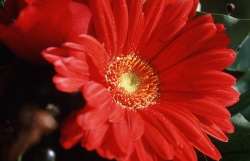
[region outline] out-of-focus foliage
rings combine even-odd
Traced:
[[[222,159],[219,161],[250,161],[250,134],[248,133],[244,134],[239,134],[237,135],[233,134],[229,135],[229,140],[231,140],[227,143],[223,143],[223,144],[217,140],[213,139],[213,141],[216,147],[218,148],[222,155]]]
[[[237,85],[236,83],[235,87],[239,92],[240,93],[244,93],[250,90],[250,71],[247,72],[241,77],[237,80]]]
[[[250,37],[248,36],[241,45],[237,53],[237,58],[234,62],[229,68],[229,69],[242,72],[249,72],[250,70],[250,60],[249,62],[250,58]]]

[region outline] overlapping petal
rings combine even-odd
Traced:
[[[73,111],[70,115],[69,117],[68,115],[67,121],[64,122],[63,125],[64,128],[61,129],[61,135],[60,142],[63,147],[67,149],[71,148],[73,146],[77,143],[78,143],[80,139],[81,139],[84,134],[84,133],[79,125],[76,124],[76,117],[78,113],[78,111]]]

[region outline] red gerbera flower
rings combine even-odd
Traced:
[[[62,130],[61,143],[63,147],[69,148],[79,142],[89,150],[96,150],[103,157],[110,159],[138,161],[169,160],[193,161],[197,159],[194,149],[195,148],[212,158],[217,160],[221,158],[220,154],[208,138],[207,134],[223,141],[229,140],[223,132],[232,133],[234,129],[229,120],[231,113],[224,107],[234,104],[238,99],[238,93],[230,87],[235,83],[235,78],[228,74],[222,72],[235,58],[234,50],[226,49],[230,41],[222,24],[215,24],[211,15],[206,15],[193,19],[198,1],[188,0],[147,0],[144,4],[142,0],[91,0],[89,5],[92,11],[95,30],[97,39],[87,35],[80,35],[78,44],[66,42],[62,48],[49,48],[43,53],[46,59],[53,63],[58,74],[52,78],[58,90],[66,92],[73,92],[80,89],[87,103],[83,109],[73,112],[63,125]]]
[[[47,1],[33,0],[24,0],[29,4],[20,11],[19,15],[16,20],[8,25],[5,24],[12,20],[6,16],[1,9],[0,15],[3,19],[0,25],[0,39],[12,52],[21,57],[27,60],[32,62],[41,63],[44,61],[41,55],[40,56],[41,51],[48,47],[53,46],[60,46],[63,42],[68,41],[75,41],[78,37],[79,34],[86,34],[88,30],[91,13],[87,6],[80,3],[73,2],[72,0],[51,0]],[[9,0],[6,3],[6,10],[11,16],[15,16],[14,11],[9,10],[9,6],[14,3]],[[22,2],[21,7],[25,6],[23,0],[17,2]]]

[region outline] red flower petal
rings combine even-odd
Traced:
[[[79,61],[78,59],[71,57],[66,58],[62,59],[62,61],[69,70],[73,72],[77,73],[81,75],[88,80],[93,80],[97,82],[101,82],[102,84],[102,78],[100,73],[98,69],[97,68],[93,68],[93,66],[89,67],[90,63],[86,63],[85,61]]]
[[[206,155],[210,157],[215,160],[219,160],[221,157],[220,153],[219,152],[209,139],[206,134],[203,134],[203,138],[199,140],[190,140],[190,141],[193,145],[193,146]]]
[[[219,90],[215,90],[207,92],[206,95],[211,98],[215,100],[225,106],[230,106],[234,104],[239,101],[239,93],[237,91],[230,87],[227,88]]]
[[[178,127],[177,129],[170,120],[166,116],[159,112],[150,108],[146,109],[148,110],[140,110],[138,111],[141,115],[143,119],[144,120],[158,129],[159,131],[165,138],[168,142],[175,146],[179,146],[182,147],[184,143],[183,144],[183,139],[180,137]],[[157,107],[153,107],[151,108],[155,108]]]
[[[226,27],[225,29],[224,24],[222,24],[218,23],[217,25],[216,23],[217,33],[225,33],[226,31]]]
[[[195,15],[196,13],[199,2],[199,0],[193,0],[193,4],[192,9],[189,15],[189,21],[191,21]]]
[[[127,121],[129,130],[129,134],[130,134],[133,140],[134,141],[138,139],[143,135],[144,131],[144,122],[140,115],[137,112],[129,110],[126,110],[127,117]]]
[[[53,63],[58,60],[62,59],[64,57],[69,56],[69,54],[67,50],[65,49],[53,47],[49,47],[51,48],[48,48],[42,52],[43,57],[48,61],[52,63]]]
[[[113,7],[113,13],[117,13],[113,15],[115,16],[114,17],[116,25],[118,37],[118,51],[116,53],[112,53],[113,56],[119,56],[124,53],[122,53],[126,40],[128,28],[128,10],[126,2],[126,0],[115,0],[111,2]]]
[[[53,77],[53,81],[56,85],[56,88],[61,91],[65,92],[72,93],[78,90],[81,90],[82,86],[86,83],[86,79],[85,81],[81,79],[68,78],[62,77],[58,75],[56,75]]]
[[[108,0],[103,1],[97,0],[90,0],[89,2],[90,8],[93,13],[95,13],[93,16],[94,25],[97,26],[95,29],[97,36],[98,40],[102,43],[105,43],[105,47],[107,51],[109,54],[116,53],[117,51],[117,31],[115,23],[115,21],[110,5],[110,1]]]
[[[82,131],[81,127],[76,124],[75,119],[78,111],[73,111],[75,112],[72,112],[65,122],[62,125],[61,131],[62,137],[61,135],[60,141],[61,145],[66,149],[68,149],[75,145],[75,144],[79,142],[80,138],[85,134]]]
[[[82,44],[86,49],[86,51],[96,65],[100,67],[99,68],[100,70],[105,68],[107,65],[108,61],[110,58],[110,57],[102,45],[94,38],[90,36],[86,35],[80,35],[79,37]]]
[[[174,92],[167,92],[163,94],[162,93],[161,98],[162,102],[164,102],[167,104],[179,105],[185,108],[189,111],[193,113],[198,114],[204,116],[214,117],[227,119],[230,118],[230,114],[226,108],[221,104],[214,100],[206,97],[202,95],[198,94]],[[213,112],[216,111],[216,113]]]
[[[62,47],[72,49],[78,51],[80,51],[85,52],[86,48],[82,45],[75,43],[70,42],[66,42],[62,44]]]
[[[114,106],[114,110],[112,114],[110,115],[109,120],[111,122],[118,122],[122,117],[123,119],[123,117],[125,113],[125,111],[120,105],[116,104]]]
[[[166,6],[164,13],[162,16],[160,21],[158,25],[160,27],[164,27],[164,26],[172,21],[176,20],[176,19],[188,17],[193,7],[193,0],[176,0],[172,1],[172,5],[170,0],[170,5]]]
[[[230,114],[228,110],[223,106],[215,101],[207,98],[208,99],[197,99],[189,100],[184,102],[176,103],[177,104],[178,104],[190,111],[190,112],[204,116],[214,117],[226,119],[229,119],[231,115]],[[214,112],[215,110],[216,112],[216,113]]]
[[[95,127],[96,128],[90,131],[87,131],[90,133],[86,136],[88,137],[83,137],[81,141],[81,145],[84,147],[86,147],[86,149],[90,151],[95,149],[99,147],[102,143],[109,126],[108,124],[102,124],[101,126]]]
[[[169,79],[180,78],[184,76],[194,75],[195,74],[205,72],[211,70],[223,70],[235,60],[235,54],[233,50],[227,49],[213,49],[215,50],[210,50],[200,53],[195,54],[197,55],[192,55],[183,60],[171,67],[162,71],[158,72],[159,79],[160,78]],[[178,71],[180,72],[175,72]]]
[[[65,50],[67,50],[68,54],[69,55],[74,58],[72,61],[74,60],[78,62],[79,65],[82,64],[81,66],[90,66],[93,68],[87,68],[90,69],[83,74],[92,75],[94,79],[96,77],[104,76],[105,72],[105,69],[107,61],[106,52],[101,44],[95,40],[96,41],[93,41],[93,37],[86,35],[80,35],[79,38],[80,38],[80,42],[84,44],[85,43],[89,44],[92,46],[85,45],[87,46],[78,45],[80,44],[70,43],[68,42],[63,44],[62,46],[66,48]],[[46,58],[48,54],[44,53],[45,58]],[[97,52],[98,54],[98,55],[96,54]],[[63,59],[66,60],[66,59],[67,58]],[[96,81],[100,82],[97,80],[96,80]],[[70,63],[69,61],[68,64]]]
[[[135,141],[136,152],[135,150],[136,156],[139,159],[137,160],[143,161],[145,160],[150,161],[154,161],[155,158],[156,160],[156,155],[154,151],[153,151],[151,147],[147,142],[143,136],[142,139],[137,139],[139,140]],[[132,158],[131,161],[133,161]]]
[[[86,62],[80,61],[77,59],[70,57],[62,59],[62,62],[66,65],[68,69],[77,73],[87,75],[85,76],[89,76],[90,75],[89,71],[90,69],[88,68],[90,68],[88,64]]]
[[[217,118],[215,117],[206,117],[215,124],[223,131],[227,133],[233,133],[234,131],[234,127],[232,123],[231,124],[230,120],[226,119],[222,119],[218,117]]]
[[[99,126],[103,123],[107,121],[109,117],[112,113],[114,108],[114,104],[115,104],[112,100],[111,94],[101,85],[97,83],[93,82],[89,81],[91,82],[86,83],[82,91],[84,96],[87,102],[87,106],[78,113],[77,120],[78,123],[83,129],[87,130],[91,130]],[[96,118],[94,119],[91,118]]]
[[[183,108],[177,107],[168,106],[164,105],[161,105],[155,109],[157,110],[161,113],[173,123],[188,139],[190,138],[198,140],[202,137],[201,125],[199,121],[188,111]]]
[[[99,148],[96,149],[99,155],[101,155],[103,157],[107,158],[111,160],[112,159],[123,160],[127,160],[128,157],[126,151],[125,153],[121,151],[121,150],[117,144],[117,142],[114,135],[112,127],[110,127],[105,135],[105,138],[102,144]]]
[[[171,80],[164,80],[169,78],[165,76],[165,77],[160,78],[162,84],[160,88],[161,90],[168,91],[208,91],[215,90],[219,88],[225,88],[234,85],[236,82],[235,78],[228,74],[222,72],[216,71],[208,71],[210,72],[206,72],[198,74],[188,76],[175,79]]]
[[[184,18],[177,19],[171,22],[162,28],[157,28],[151,41],[145,46],[142,47],[144,48],[140,48],[138,49],[143,59],[148,60],[152,59],[157,54],[170,42],[175,38],[178,33],[186,23],[187,19],[186,17]]]
[[[228,45],[229,45],[231,40],[230,39],[227,34],[223,33],[216,33],[213,38],[209,40],[206,44],[207,45],[205,45],[196,52],[203,51],[213,49],[226,49]]]
[[[145,15],[144,30],[143,34],[141,38],[140,45],[145,45],[145,42],[149,41],[150,37],[152,37],[151,35],[157,26],[158,23],[164,11],[167,4],[171,3],[171,1],[159,0],[147,0],[143,6],[143,11]]]
[[[197,161],[197,158],[196,153],[193,147],[189,142],[183,135],[182,137],[184,141],[182,142],[184,143],[183,146],[176,149],[175,150],[175,158],[172,160],[177,161]]]
[[[134,52],[138,45],[143,32],[144,26],[144,14],[142,11],[143,4],[143,0],[130,0],[126,2],[129,4],[127,4],[129,12],[128,15],[129,20],[128,29],[127,42],[125,46],[125,49],[124,54],[127,55],[133,52]]]
[[[190,22],[184,27],[180,33],[181,34],[182,34],[192,29],[193,28],[194,28],[202,24],[211,23],[215,22],[214,21],[214,20],[211,14],[204,14],[206,15],[199,16],[199,17],[194,19],[194,20]]]
[[[132,138],[131,140],[131,135],[127,120],[126,120],[124,116],[120,121],[117,122],[112,124],[113,129],[114,137],[115,138],[118,145],[123,152],[128,154],[129,155],[133,152],[134,148]]]
[[[58,73],[60,75],[66,77],[72,78],[81,79],[85,81],[88,80],[88,75],[85,75],[85,73],[78,73],[75,71],[69,69],[63,61],[63,59],[59,60],[58,60],[53,63],[55,67],[55,69]],[[88,74],[87,72],[86,74]]]
[[[97,109],[102,108],[98,106],[103,106],[103,102],[104,103],[112,102],[112,97],[111,95],[106,88],[99,84],[95,82],[91,81],[89,81],[84,87],[82,92],[84,97],[88,103],[89,106],[95,109]]]
[[[224,141],[224,142],[228,141],[228,137],[224,134],[224,132],[213,123],[204,117],[203,117],[196,115],[196,116],[202,124],[202,127],[203,131],[218,139],[219,140]]]
[[[216,30],[214,24],[210,23],[211,24],[207,23],[196,27],[190,30],[177,38],[170,44],[160,53],[158,54],[156,58],[153,59],[151,63],[153,66],[156,72],[157,72],[170,66],[178,62],[191,54],[197,50],[209,40],[215,34]],[[187,42],[185,44],[181,43],[183,42]],[[177,53],[183,53],[181,54],[175,54]],[[191,46],[193,47],[191,49],[190,45]],[[179,45],[182,44],[181,46]]]
[[[165,47],[174,37],[176,33],[186,23],[188,15],[192,7],[193,3],[188,0],[180,0],[176,2],[172,1],[165,1],[161,3],[161,7],[165,6],[166,4],[166,7],[162,16],[157,25],[156,31],[156,35],[153,36],[154,40],[151,41],[151,45],[145,44],[143,43],[146,39],[149,43],[151,39],[147,38],[141,40],[141,44],[138,50],[142,50],[141,52],[147,61],[153,57]],[[146,0],[145,7],[145,11],[150,10],[155,7],[151,7],[151,5],[146,6],[148,2]],[[153,22],[154,20],[155,22],[155,15],[157,15],[158,14],[154,14]],[[149,50],[146,46],[150,46]],[[159,11],[161,10],[155,10],[157,11],[155,12]]]
[[[173,146],[166,141],[166,140],[158,130],[153,126],[146,122],[144,122],[145,126],[145,130],[144,135],[146,139],[151,146],[154,151],[161,157],[164,159],[171,160],[173,159],[174,155],[174,151]]]

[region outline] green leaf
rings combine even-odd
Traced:
[[[229,141],[226,143],[221,142],[212,138],[213,139],[211,139],[220,152],[222,156],[222,157],[221,161],[250,161],[250,139],[250,133],[246,133],[244,134],[229,134],[228,137],[229,137]]]
[[[230,119],[231,121],[234,125],[235,129],[235,133],[238,134],[246,133],[250,133],[250,121],[245,117],[249,117],[249,114],[244,116],[244,114],[240,113],[237,114]],[[246,110],[246,112],[249,112],[249,110]]]
[[[250,111],[250,90],[246,92],[240,96],[240,98],[239,102],[238,102],[232,106],[228,107],[228,109],[233,117],[235,115],[237,114],[243,110],[245,109],[249,109]]]
[[[219,161],[250,161],[250,157],[249,152],[241,152],[237,153],[234,153],[223,156],[223,158]]]
[[[232,49],[236,51],[239,46],[247,36],[249,34],[250,30],[250,19],[238,19],[227,15],[217,14],[212,14],[212,15],[214,18],[215,23],[220,23],[224,24],[225,28],[226,28],[226,32],[229,36],[231,38],[231,42],[228,48]],[[208,13],[198,12],[197,11],[196,17],[200,16],[201,15],[206,14]]]
[[[243,76],[238,79],[236,84],[234,86],[241,94],[247,92],[249,89],[250,91],[250,71],[249,71],[247,72],[243,75]]]
[[[250,89],[249,91],[245,93],[240,96],[240,101],[234,105],[228,108],[232,115],[232,118],[230,119],[234,125],[235,127],[235,134],[244,133],[250,133]]]
[[[248,91],[240,96],[240,101],[236,104],[228,108],[233,116],[230,120],[231,120],[235,127],[235,134],[242,133],[250,133],[250,91]]]
[[[250,71],[250,36],[248,36],[243,42],[240,47],[238,52],[237,53],[237,57],[235,61],[234,60],[233,64],[227,69],[236,71],[245,72]]]

